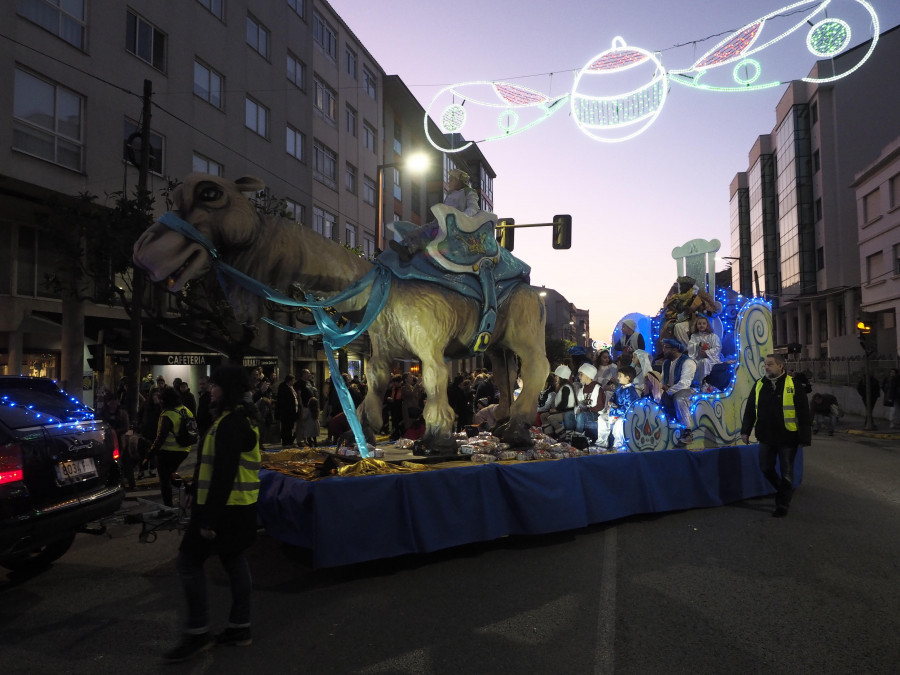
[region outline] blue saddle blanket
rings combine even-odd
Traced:
[[[421,281],[435,283],[473,299],[480,303],[485,299],[477,272],[465,273],[450,272],[437,266],[425,252],[415,254],[409,263],[403,263],[393,250],[388,249],[377,256],[376,263],[384,266],[391,271],[393,275],[400,279]],[[500,248],[498,261],[493,271],[498,302],[503,300],[510,291],[520,284],[530,282],[530,266],[515,257],[505,249]]]

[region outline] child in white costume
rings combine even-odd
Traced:
[[[721,340],[713,331],[708,317],[698,314],[695,320],[695,329],[688,344],[688,355],[696,361],[697,365],[696,379],[702,388],[704,378],[709,374],[714,365],[721,362]]]

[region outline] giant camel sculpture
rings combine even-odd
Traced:
[[[373,264],[314,231],[283,218],[260,215],[246,195],[263,189],[263,181],[249,176],[232,182],[215,176],[194,173],[188,175],[174,193],[173,212],[207,238],[215,248],[220,259],[249,276],[282,291],[296,283],[306,291],[326,297],[342,291],[369,272]],[[437,450],[456,449],[452,435],[455,416],[447,400],[448,367],[444,359],[464,356],[478,325],[481,303],[431,283],[392,278],[386,304],[368,329],[372,351],[366,370],[370,391],[359,412],[363,425],[377,431],[381,426],[381,408],[392,358],[416,358],[421,362],[423,382],[428,398],[425,414],[427,426],[425,446]],[[550,369],[544,348],[545,308],[535,288],[521,282],[500,302],[495,328],[488,350],[501,397],[498,419],[508,420],[494,432],[514,446],[531,444],[529,429],[537,406],[537,397]],[[158,222],[141,235],[134,248],[134,264],[146,271],[154,282],[167,280],[170,291],[179,292],[189,280],[205,275],[212,262],[207,248]],[[254,321],[263,314],[263,301],[240,286],[229,284],[226,295],[238,321]],[[351,318],[367,305],[369,290],[335,307]],[[517,372],[515,355],[519,357],[523,388],[515,402],[511,396]]]

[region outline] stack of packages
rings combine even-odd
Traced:
[[[601,448],[591,446],[584,450],[576,449],[567,443],[558,441],[546,435],[538,428],[532,427],[530,431],[534,447],[527,449],[513,449],[489,432],[483,431],[473,437],[469,437],[465,434],[458,434],[456,439],[459,447],[459,452],[464,455],[469,455],[473,462],[487,463],[497,461],[509,460],[526,461],[542,459],[558,459],[570,457],[576,457],[601,453]]]

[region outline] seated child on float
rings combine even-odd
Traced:
[[[608,433],[608,427],[605,419],[601,414],[606,406],[606,395],[600,382],[594,381],[597,374],[597,368],[589,363],[583,363],[578,371],[581,388],[576,391],[576,408],[566,413],[564,423],[565,429],[572,430],[583,434],[593,442],[597,441],[601,434],[605,437]]]
[[[714,366],[720,362],[722,349],[720,337],[713,331],[710,319],[706,315],[698,314],[695,319],[694,330],[690,338],[687,348],[688,356],[695,360],[697,365],[695,380],[702,385]]]
[[[633,382],[637,373],[634,367],[626,365],[620,368],[617,375],[619,385],[610,398],[609,420],[612,430],[610,447],[620,451],[624,449],[624,424],[626,412],[631,405],[641,397]]]

